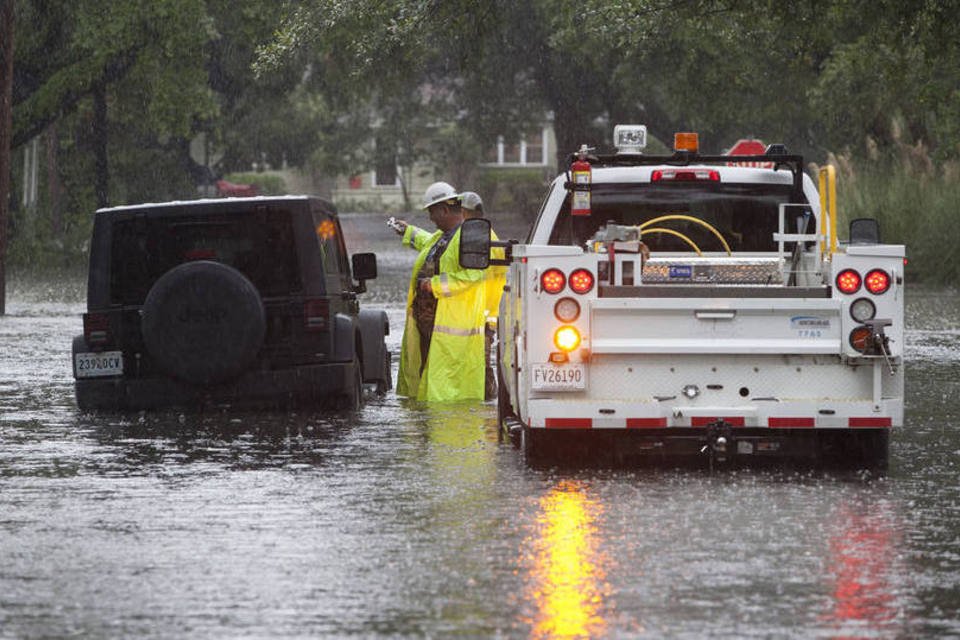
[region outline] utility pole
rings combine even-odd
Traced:
[[[14,47],[14,0],[0,0],[0,315],[5,315],[6,307],[6,263],[8,240],[8,219],[10,195],[10,149],[12,130],[12,86]]]

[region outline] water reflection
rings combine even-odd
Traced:
[[[896,597],[896,570],[897,552],[900,545],[896,514],[892,504],[886,501],[872,502],[868,504],[842,504],[838,510],[835,520],[840,526],[829,539],[829,558],[828,575],[832,576],[832,608],[827,619],[842,637],[860,637],[866,632],[874,635],[878,633],[899,635],[902,630],[898,624],[898,605]]]
[[[605,558],[599,549],[598,520],[602,512],[602,506],[589,495],[588,489],[580,483],[572,481],[562,481],[540,499],[535,534],[528,542],[534,553],[527,596],[534,606],[531,638],[579,638],[596,637],[605,633],[606,623],[603,614],[604,598],[609,595],[609,587],[605,581]]]
[[[456,486],[485,486],[495,470],[491,463],[496,441],[496,424],[490,412],[485,407],[474,402],[458,403],[411,403],[410,406],[419,408],[420,426],[428,440],[428,462],[440,483]]]
[[[342,414],[296,413],[237,413],[209,414],[152,413],[131,416],[81,415],[78,427],[90,432],[100,446],[99,455],[94,458],[96,466],[116,472],[142,473],[197,463],[213,463],[216,467],[236,470],[251,469],[313,467],[323,464],[331,449],[352,427],[352,415]],[[89,420],[97,423],[85,424]]]

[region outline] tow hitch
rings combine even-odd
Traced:
[[[709,456],[710,470],[712,471],[715,463],[721,464],[727,462],[733,453],[735,445],[732,433],[733,429],[732,425],[724,420],[720,419],[706,425],[707,433],[707,443],[701,448],[700,452]]]

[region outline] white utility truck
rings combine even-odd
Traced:
[[[740,462],[789,457],[863,462],[872,467],[886,466],[890,429],[903,424],[904,245],[880,244],[878,225],[871,219],[852,220],[847,241],[838,240],[834,171],[830,165],[819,170],[819,190],[804,170],[804,160],[776,144],[755,155],[701,155],[695,134],[676,134],[674,155],[654,157],[642,154],[647,132],[641,124],[615,127],[616,154],[594,155],[585,147],[571,156],[570,170],[554,179],[526,242],[491,242],[488,220],[468,220],[462,230],[461,262],[467,267],[509,266],[497,330],[498,415],[502,428],[530,457],[563,448],[625,456]]]

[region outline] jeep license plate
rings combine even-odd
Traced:
[[[123,371],[123,358],[122,351],[108,351],[97,353],[79,353],[75,355],[75,377],[80,378],[85,378],[122,375]]]
[[[583,364],[572,364],[558,365],[549,363],[531,364],[531,388],[535,391],[577,391],[586,389],[586,372]]]

